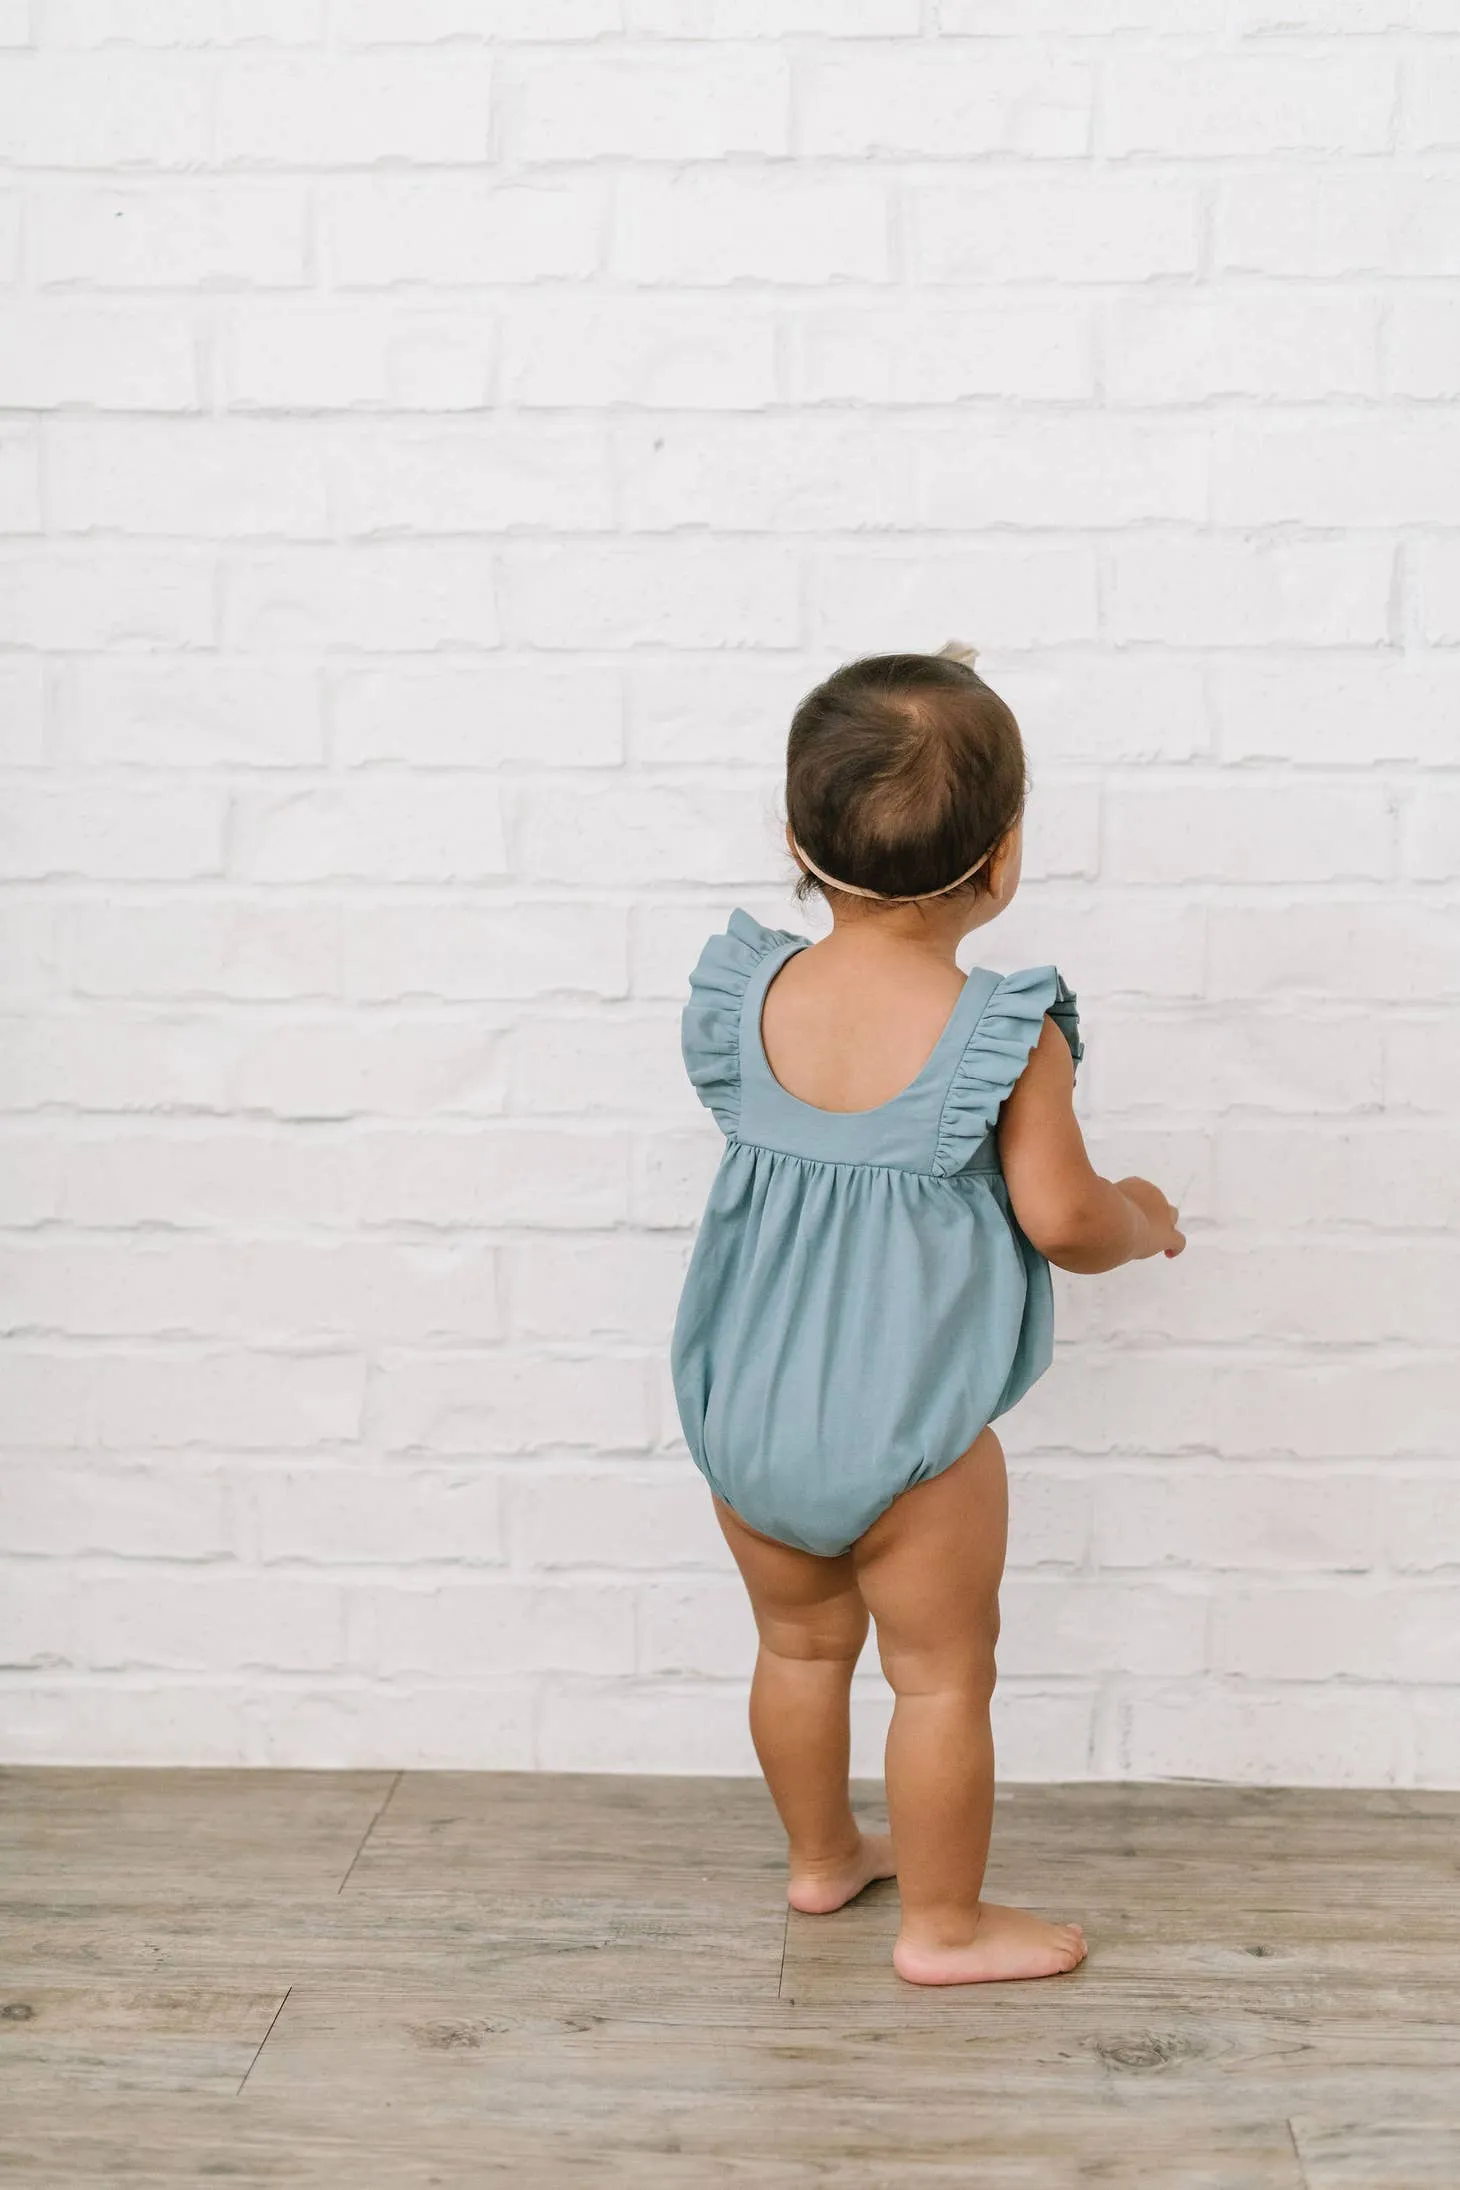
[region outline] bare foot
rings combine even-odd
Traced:
[[[1082,1928],[1077,1924],[1053,1924],[1020,1909],[982,1903],[977,1928],[967,1944],[955,1946],[917,1945],[900,1937],[892,1950],[894,1967],[901,1978],[914,1984],[941,1985],[1037,1978],[1065,1973],[1079,1965],[1088,1951]]]
[[[897,1875],[891,1837],[885,1834],[862,1834],[856,1853],[841,1864],[794,1869],[786,1892],[789,1904],[801,1913],[826,1914],[841,1908],[873,1881]]]

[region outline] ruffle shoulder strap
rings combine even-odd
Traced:
[[[732,912],[726,929],[709,937],[690,976],[690,995],[681,1016],[681,1049],[687,1073],[697,1093],[728,1137],[737,1130],[740,1101],[740,1023],[745,994],[751,977],[767,955],[789,943],[808,940],[789,931],[767,928],[739,907]]]
[[[1054,966],[1043,966],[1004,975],[991,993],[953,1073],[942,1108],[935,1163],[936,1171],[943,1176],[962,1169],[994,1126],[1000,1110],[1038,1042],[1044,1016],[1049,1013],[1067,1041],[1076,1067],[1083,1056],[1075,997]]]

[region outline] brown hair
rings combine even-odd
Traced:
[[[1022,810],[1028,780],[1022,739],[1013,713],[967,663],[941,655],[898,654],[859,659],[839,669],[804,698],[793,717],[787,748],[786,811],[792,833],[809,858],[835,878],[891,897],[911,897],[940,891],[1003,838]],[[803,901],[822,884],[803,869],[794,894]],[[988,887],[984,868],[964,885],[974,895]]]

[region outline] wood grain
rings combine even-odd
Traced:
[[[238,1770],[90,1770],[58,1769],[0,1769],[0,1879],[9,1893],[31,1884],[96,1898],[149,1885],[163,1893],[236,1890],[250,1883],[270,1892],[285,1883],[336,1890],[397,1775],[390,1773],[269,1772]]]
[[[648,2123],[631,2144],[586,2143],[579,2131],[548,2118],[524,2135],[489,2120],[443,2123],[394,2108],[356,2107],[347,2121],[306,2106],[253,2100],[243,2105],[211,2100],[124,2101],[101,2112],[87,2105],[70,2121],[64,2158],[57,2158],[54,2126],[28,2108],[0,2119],[0,2179],[34,2190],[98,2190],[111,2185],[175,2190],[220,2177],[247,2190],[336,2190],[352,2181],[399,2190],[456,2190],[481,2183],[539,2190],[819,2190],[1089,2190],[1092,2184],[1156,2190],[1306,2190],[1285,2123],[1213,2121],[1194,2134],[1190,2120],[1130,2121],[1108,2111],[1072,2110],[1055,2125],[1010,2108],[981,2115],[975,2138],[951,2156],[929,2156],[906,2137],[882,2138],[856,2152],[826,2150],[812,2163],[772,2148],[776,2121],[742,2121],[730,2150],[687,2148],[668,2125]]]
[[[1460,2181],[1460,2092],[1452,2091],[1453,2109],[1446,2118],[1353,2119],[1342,2112],[1322,2123],[1300,2115],[1291,2123],[1295,2144],[1305,2171],[1307,2190],[1453,2190]]]
[[[197,1984],[101,1984],[10,1987],[0,2005],[0,2075],[10,2104],[30,2093],[71,2093],[76,2088],[113,2091],[207,2091],[234,2095],[248,2072],[282,2004],[283,1992]]]
[[[774,1900],[784,1883],[784,1845],[771,1800],[760,1781],[720,1778],[666,1780],[595,1775],[424,1773],[406,1774],[356,1864],[346,1890],[351,1894],[416,1896],[423,1888],[540,1891],[547,1883],[568,1884],[573,1892],[646,1893],[658,1900],[733,1894],[747,1884]]]
[[[1460,2184],[1459,1797],[1162,1786],[1007,1789],[999,1794],[989,1892],[1084,1921],[1093,1949],[1081,1970],[1051,1983],[920,1992],[891,1972],[897,1887],[882,1883],[829,1919],[786,1915],[781,1833],[758,1782],[518,1775],[7,1772],[0,1782],[0,2179],[30,2189],[192,2183],[218,2174],[245,2185],[508,2183],[539,2190],[590,2182],[608,2189],[1067,2190],[1098,2183],[1164,2190],[1436,2190]],[[879,1787],[856,1790],[869,1824],[883,1816]]]

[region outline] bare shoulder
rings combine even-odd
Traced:
[[[860,963],[812,948],[795,954],[773,980],[765,996],[762,1023],[767,1032],[790,1033],[795,1026],[872,1042],[933,1042],[941,1032],[966,985],[959,970],[921,964]]]
[[[1074,1064],[1067,1039],[1049,1014],[1045,1014],[1038,1039],[1007,1100],[1006,1111],[1054,1104],[1067,1108],[1072,1098],[1074,1085]]]
[[[949,1022],[966,982],[957,969],[854,956],[822,946],[796,953],[773,978],[763,1000],[759,1033],[772,1074],[793,1096],[827,1110],[854,1110],[874,1108],[901,1092],[927,1063]]]

